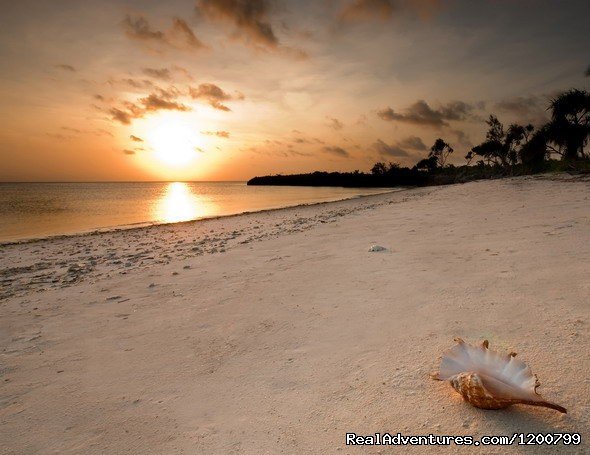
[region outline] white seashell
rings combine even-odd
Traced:
[[[456,338],[458,344],[454,346],[443,355],[439,373],[432,377],[438,380],[448,380],[456,391],[462,395],[463,399],[476,407],[484,409],[502,409],[514,404],[523,404],[546,407],[566,413],[566,409],[561,406],[547,401],[535,391],[540,384],[527,365],[522,361],[515,359],[516,353],[502,354],[488,349],[489,344],[486,339],[480,347],[467,344],[462,339]]]
[[[378,252],[387,251],[387,248],[383,247],[384,246],[376,245],[376,244],[369,247],[368,252]]]

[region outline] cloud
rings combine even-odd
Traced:
[[[123,21],[123,27],[128,38],[142,42],[146,44],[154,44],[164,48],[173,48],[181,50],[195,51],[208,47],[200,41],[186,22],[179,18],[174,18],[171,26],[168,30],[164,31],[157,30],[152,27],[144,16],[138,15],[135,16],[127,15]]]
[[[398,142],[399,147],[414,150],[423,151],[427,150],[427,146],[424,143],[420,137],[414,136],[410,136],[405,138]]]
[[[146,79],[140,80],[131,78],[127,78],[118,80],[111,78],[107,82],[111,87],[115,87],[121,84],[127,86],[131,87],[138,90],[152,89],[155,85],[151,81]]]
[[[356,23],[370,21],[380,21],[385,22],[390,20],[394,17],[404,15],[418,17],[424,20],[431,18],[442,6],[442,0],[352,0],[341,10],[338,16],[339,23]]]
[[[459,145],[466,149],[470,149],[473,148],[473,144],[470,140],[469,138],[463,131],[459,130],[451,130],[451,134],[452,133],[456,136],[456,140]]]
[[[447,120],[465,120],[469,115],[474,107],[461,101],[454,101],[447,104],[438,109],[433,109],[423,100],[419,100],[400,113],[396,112],[390,107],[379,110],[377,114],[382,120],[389,121],[396,121],[425,126],[431,126],[437,128],[449,125]]]
[[[393,144],[389,145],[380,139],[378,139],[373,145],[372,147],[378,154],[393,157],[407,157],[411,155],[408,152],[399,146],[399,144]]]
[[[124,149],[123,152],[124,154],[129,155],[135,155],[136,152],[133,150],[128,149]]]
[[[325,152],[341,157],[348,157],[350,156],[348,152],[344,149],[340,147],[336,146],[326,146],[321,149]]]
[[[144,140],[143,139],[138,137],[134,135],[130,135],[130,139],[135,142],[144,142]]]
[[[326,120],[327,118],[329,121],[329,127],[337,131],[342,129],[344,126],[344,125],[341,121],[336,118],[331,118],[333,117],[326,116]]]
[[[166,90],[159,88],[154,92],[145,97],[141,98],[135,103],[128,101],[121,103],[125,109],[114,107],[108,111],[112,119],[126,125],[130,124],[132,120],[143,117],[148,113],[163,110],[174,110],[183,112],[192,110],[190,107],[176,101],[180,93],[173,87]]]
[[[130,124],[132,120],[136,117],[129,112],[116,108],[110,108],[109,113],[113,119],[123,124],[128,125]]]
[[[590,65],[589,65],[586,70],[585,72],[585,76],[588,77],[590,77]]]
[[[171,78],[171,73],[169,69],[165,68],[158,69],[154,68],[144,68],[143,73],[151,77],[165,81],[169,81]]]
[[[170,100],[168,97],[152,93],[146,97],[139,100],[144,106],[146,111],[169,110],[186,111],[190,111],[191,108],[175,101]]]
[[[228,138],[230,137],[230,133],[227,131],[201,131],[201,134],[212,136],[216,136],[222,138]]]
[[[211,106],[216,109],[224,111],[232,111],[223,102],[234,100],[243,100],[244,96],[239,93],[233,96],[223,90],[217,85],[210,83],[202,83],[197,88],[189,87],[189,95],[194,99],[204,100]]]
[[[269,7],[267,0],[199,0],[196,10],[210,20],[223,21],[231,24],[235,27],[234,36],[251,45],[274,49],[278,47],[279,41],[274,32],[273,28],[267,19]]]
[[[94,96],[93,94],[93,98],[100,101],[104,101],[105,97],[99,94],[95,94]]]
[[[69,72],[76,72],[77,70],[73,66],[66,64],[58,64],[53,66],[56,68]]]
[[[525,123],[529,122],[538,125],[548,122],[549,118],[546,108],[548,103],[543,97],[535,96],[527,96],[525,97],[519,96],[512,98],[503,100],[495,104],[495,108],[502,112],[515,115],[518,119],[518,122]]]

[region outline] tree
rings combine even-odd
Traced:
[[[387,171],[387,167],[385,163],[381,162],[376,162],[378,163],[375,163],[370,172],[374,175],[385,175]]]
[[[553,151],[562,154],[563,159],[569,160],[588,157],[584,151],[590,137],[590,93],[584,90],[572,89],[560,95],[551,101],[549,108],[552,112],[552,118],[550,122],[546,127],[547,140],[558,147],[553,149]]]
[[[528,141],[535,128],[530,124],[523,126],[515,123],[510,125],[506,131],[504,126],[495,115],[491,115],[486,122],[489,127],[486,137],[486,141],[476,146],[467,154],[466,158],[469,162],[477,155],[481,156],[488,165],[492,163],[504,167],[513,166],[517,164],[519,157],[519,152],[522,145]]]
[[[523,144],[519,151],[519,157],[524,166],[530,170],[535,171],[541,170],[548,153],[547,144],[547,133],[545,128],[541,128],[534,133],[527,142]]]
[[[429,154],[429,158],[435,159],[436,165],[442,169],[445,165],[448,158],[454,151],[452,147],[442,139],[438,138],[433,145]]]
[[[425,158],[419,161],[415,166],[416,169],[422,170],[426,170],[430,172],[434,171],[437,167],[438,166],[438,162],[437,157],[433,156],[429,156],[429,158]]]

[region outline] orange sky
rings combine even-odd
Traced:
[[[426,154],[436,137],[443,137],[456,148],[454,160],[458,164],[471,146],[483,139],[484,119],[493,112],[507,123],[513,121],[540,123],[546,119],[546,100],[561,89],[588,87],[587,60],[589,2],[573,1],[564,9],[559,1],[327,0],[323,1],[203,0],[81,2],[72,0],[45,2],[26,0],[3,4],[0,16],[0,181],[243,180],[255,175],[326,170],[368,170],[377,159],[411,165]]]

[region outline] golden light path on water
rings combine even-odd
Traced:
[[[192,193],[189,185],[183,182],[170,182],[166,188],[163,196],[157,204],[155,209],[156,218],[160,221],[170,223],[192,220],[203,217],[208,215],[206,204],[196,195]]]

